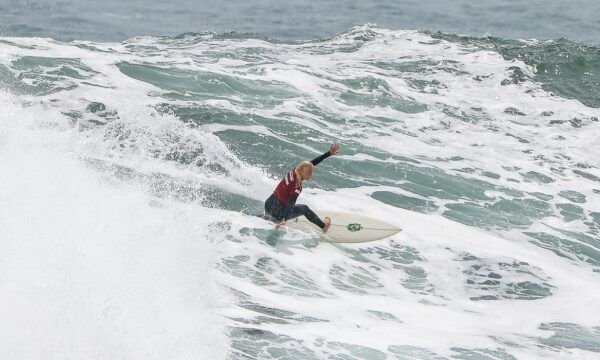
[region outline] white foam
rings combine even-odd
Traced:
[[[52,111],[45,112],[38,106],[23,109],[2,93],[0,124],[0,162],[2,169],[0,173],[0,285],[3,295],[0,301],[0,346],[4,358],[27,359],[121,359],[130,358],[161,359],[224,358],[228,342],[224,335],[223,320],[214,313],[225,299],[215,281],[213,249],[205,227],[215,212],[207,213],[200,208],[165,202],[160,205],[139,188],[102,180],[98,173],[87,169],[70,146],[74,134],[67,130],[60,131],[40,127],[41,119],[58,116]]]
[[[454,347],[471,348],[475,347],[493,349],[500,346],[490,337],[503,338],[519,344],[524,348],[511,348],[507,351],[518,358],[533,359],[541,356],[558,359],[574,355],[569,350],[548,352],[537,348],[535,337],[548,337],[550,333],[538,329],[539,324],[550,322],[572,322],[591,327],[598,325],[598,317],[589,315],[600,312],[598,276],[586,267],[566,259],[552,256],[545,250],[528,243],[504,239],[435,215],[427,215],[390,207],[373,200],[365,200],[361,190],[330,193],[319,191],[305,197],[315,208],[353,211],[380,218],[404,229],[390,240],[370,244],[332,245],[325,243],[311,249],[294,246],[293,238],[281,240],[275,248],[266,248],[249,237],[244,243],[228,245],[232,254],[242,253],[251,255],[249,265],[261,257],[271,257],[297,271],[303,271],[316,282],[322,294],[329,294],[325,299],[300,297],[273,293],[262,287],[256,287],[235,278],[229,280],[230,285],[251,295],[253,300],[263,305],[291,311],[327,321],[306,323],[298,326],[262,324],[260,328],[305,340],[309,344],[319,338],[371,347],[385,351],[390,344],[408,344],[426,348],[439,354],[451,355],[448,349]],[[455,259],[460,252],[467,252],[480,258],[498,261],[522,261],[539,268],[551,280],[553,296],[533,301],[520,300],[472,301],[465,285],[466,279],[461,263]],[[341,249],[355,249],[388,245],[390,241],[413,247],[428,260],[414,264],[424,268],[434,289],[432,295],[416,295],[400,284],[407,276],[382,259],[366,255],[371,261],[367,263],[349,259]],[[332,285],[330,271],[335,264],[351,272],[354,267],[369,269],[384,287],[371,289],[368,294],[354,294],[339,289]],[[390,313],[403,322],[375,320],[366,311],[375,310]],[[576,353],[584,359],[592,359],[594,355],[588,352]],[[229,312],[229,314],[252,316],[252,312]],[[280,283],[276,278],[268,276],[269,282]],[[507,278],[502,281],[523,280]]]

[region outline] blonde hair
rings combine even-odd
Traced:
[[[303,180],[299,173],[301,169],[305,167],[309,167],[313,170],[314,166],[311,162],[307,160],[303,160],[295,167],[294,172],[297,178],[302,185],[303,181]]]

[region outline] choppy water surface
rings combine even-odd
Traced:
[[[564,40],[523,42],[361,26],[326,40],[290,43],[234,33],[209,33],[167,37],[138,37],[121,43],[69,42],[31,38],[0,38],[0,247],[0,285],[3,290],[0,324],[13,330],[0,338],[0,348],[12,358],[40,358],[50,350],[60,358],[409,359],[594,359],[600,356],[600,118],[599,49]],[[321,164],[301,199],[315,208],[351,211],[379,217],[405,230],[388,240],[356,245],[333,245],[301,232],[273,233],[270,225],[252,216],[290,165],[323,152],[332,141],[342,143],[342,154]],[[31,346],[30,336],[37,336],[42,346]]]
[[[105,0],[101,1],[81,0],[0,0],[0,36],[47,37],[64,40],[122,41],[138,35],[176,36],[182,33],[211,31],[222,32],[232,31],[253,33],[282,40],[305,40],[330,37],[334,34],[345,32],[354,26],[368,23],[391,29],[415,29],[482,36],[489,35],[515,39],[552,39],[565,38],[599,45],[600,25],[597,15],[600,11],[600,2],[593,0],[531,0],[525,1],[505,0],[483,1],[461,0],[430,0],[426,2],[417,0],[373,0],[367,1],[345,0],[323,0],[319,1],[301,0],[239,0],[221,1],[199,0],[173,0],[166,2],[142,0]]]

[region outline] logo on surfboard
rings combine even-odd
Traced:
[[[363,229],[362,225],[358,223],[350,223],[352,224],[348,224],[346,228],[347,228],[347,230],[351,232],[355,232],[359,231]]]

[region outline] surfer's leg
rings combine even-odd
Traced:
[[[265,202],[264,208],[265,216],[266,217],[270,218],[270,220],[277,221],[281,220],[281,206],[279,206],[278,202],[274,195],[272,194]]]
[[[307,205],[295,205],[291,211],[288,217],[290,219],[303,215],[312,223],[316,225],[322,229],[325,227],[325,223],[319,218],[317,214],[312,211]]]

